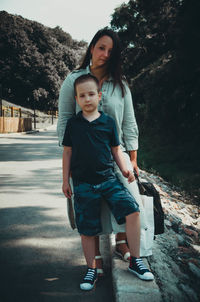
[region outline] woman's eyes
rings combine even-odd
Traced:
[[[98,48],[103,51],[107,50],[104,48],[106,47],[101,46]],[[111,54],[112,50],[112,49],[107,52],[110,54]]]

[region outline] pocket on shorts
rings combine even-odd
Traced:
[[[91,185],[87,183],[79,183],[78,185],[74,185],[74,193],[77,194],[86,193],[91,191]]]
[[[74,201],[75,209],[76,213],[77,213],[83,210],[87,205],[87,201],[89,193],[90,191],[91,193],[91,188],[90,184],[84,183],[80,183],[74,186]]]

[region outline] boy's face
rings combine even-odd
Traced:
[[[75,97],[77,102],[81,108],[83,112],[92,112],[97,110],[99,102],[101,98],[101,92],[98,92],[97,86],[95,82],[91,80],[88,81],[83,83],[78,84],[76,87],[76,93],[77,95]]]

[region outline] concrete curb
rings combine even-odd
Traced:
[[[112,256],[111,254],[112,260],[112,271],[113,285],[115,297],[115,302],[129,302],[134,300],[134,302],[161,302],[162,300],[160,291],[158,286],[155,281],[143,281],[133,275],[127,270],[128,266],[128,262],[123,261],[117,257],[114,253],[115,245],[115,237],[113,233],[110,237],[110,241]],[[149,266],[147,259],[143,257],[143,260],[147,267]]]

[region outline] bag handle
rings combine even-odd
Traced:
[[[145,194],[146,190],[142,183],[141,182],[137,173],[135,169],[134,168],[133,172],[136,179],[138,183],[140,193],[143,195]]]
[[[133,171],[135,177],[138,182],[139,178],[139,177],[135,169]]]

